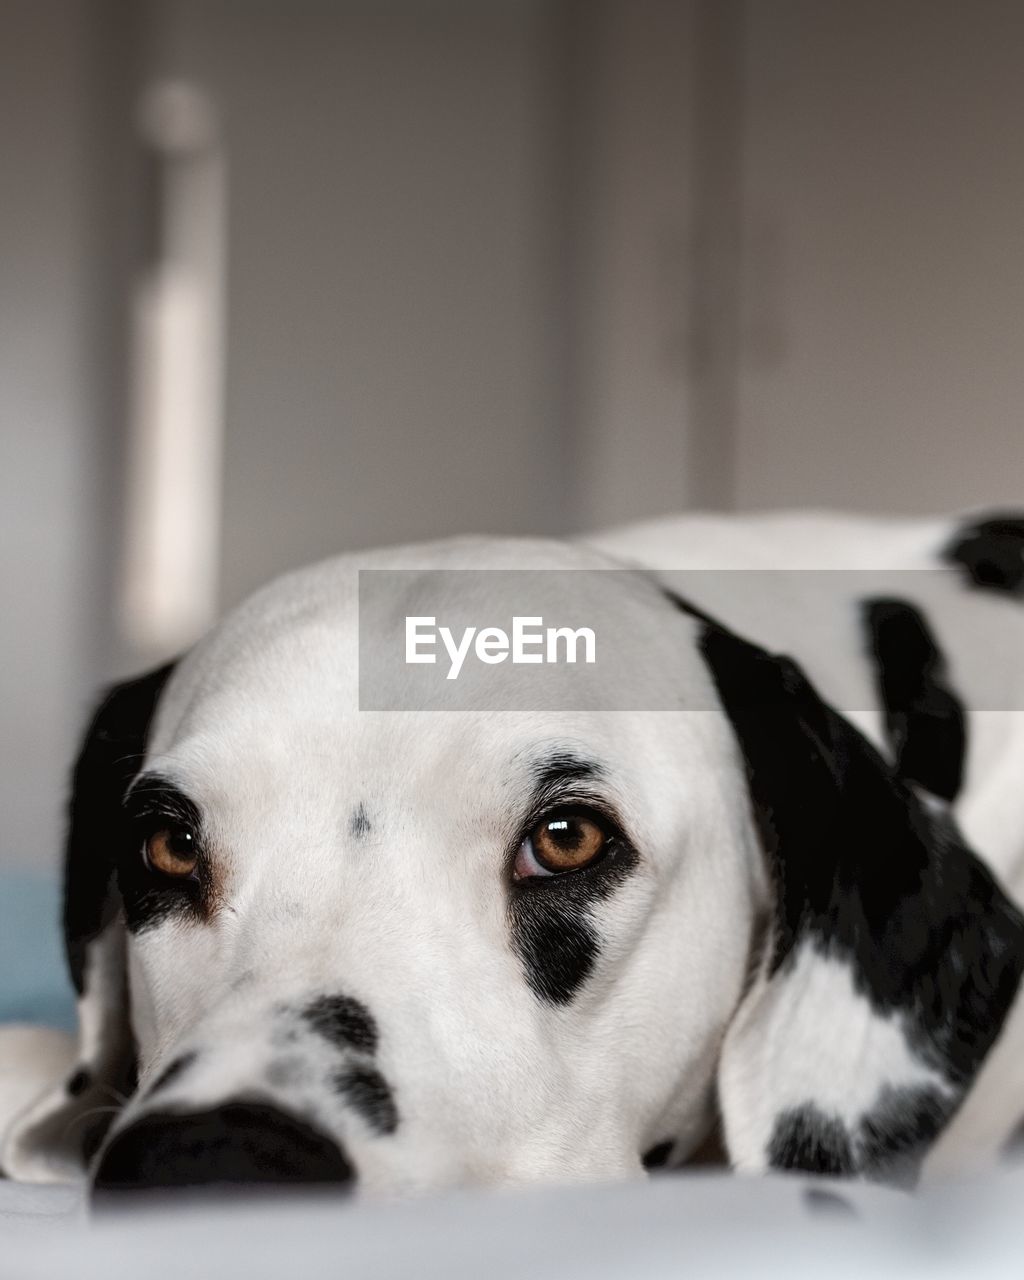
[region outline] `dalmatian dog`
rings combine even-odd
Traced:
[[[65,938],[80,1018],[73,1063],[40,1097],[23,1088],[0,1153],[8,1177],[41,1182],[88,1176],[103,1195],[199,1186],[303,1183],[371,1193],[643,1176],[645,1168],[683,1165],[714,1139],[737,1171],[789,1170],[906,1182],[966,1112],[1014,1019],[1024,960],[1024,921],[1016,904],[1024,870],[1024,515],[999,514],[963,520],[885,520],[835,516],[683,517],[610,532],[579,543],[479,538],[341,557],[287,576],[259,592],[178,661],[110,689],[89,725],[74,771],[66,861]],[[557,697],[562,672],[523,666],[507,699],[510,664],[476,662],[468,695],[437,666],[389,665],[383,706],[360,681],[380,653],[400,652],[410,616],[438,621],[446,606],[488,623],[509,601],[493,584],[527,581],[554,610],[567,601],[598,638],[597,659],[569,699]],[[1024,1088],[1005,1070],[994,1102],[1001,1142],[1024,1113]],[[33,1075],[22,1032],[18,1060]]]

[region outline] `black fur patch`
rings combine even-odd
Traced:
[[[839,1117],[827,1115],[810,1103],[783,1113],[777,1118],[767,1152],[769,1166],[774,1168],[804,1171],[821,1175],[850,1176],[855,1170],[849,1134]]]
[[[154,1082],[149,1090],[150,1096],[158,1091],[165,1088],[183,1075],[195,1062],[198,1056],[195,1051],[190,1051],[176,1057],[167,1065]]]
[[[825,953],[850,957],[854,983],[880,1013],[903,1012],[912,1042],[924,1061],[943,1070],[951,1082],[966,1086],[995,1040],[1024,973],[1024,920],[948,819],[932,816],[860,733],[822,702],[797,666],[788,659],[773,656],[721,628],[707,628],[701,644],[746,761],[751,793],[776,889],[774,972],[792,955],[799,939],[808,939]]]
[[[391,1134],[397,1129],[399,1121],[398,1113],[391,1089],[379,1071],[370,1066],[354,1065],[338,1071],[333,1077],[333,1086],[349,1105],[358,1111],[367,1124],[381,1134]]]
[[[941,554],[944,560],[962,567],[969,581],[977,587],[1018,595],[1024,594],[1024,514],[1016,511],[991,514],[984,519],[961,526]]]
[[[962,702],[948,684],[944,659],[922,613],[914,606],[902,600],[878,598],[864,602],[864,615],[886,718],[886,725],[896,762],[896,773],[905,781],[917,783],[935,795],[951,802],[961,789],[967,746],[966,719]]]
[[[89,1087],[92,1081],[91,1073],[86,1068],[80,1068],[74,1072],[67,1082],[66,1087],[66,1091],[70,1097],[77,1097],[83,1094]]]
[[[357,1050],[369,1054],[376,1052],[378,1041],[378,1033],[375,1020],[363,1004],[354,998],[342,995],[323,995],[312,1000],[301,1010],[301,1015],[314,1030],[331,1043],[340,1048]]]
[[[66,1091],[70,1097],[78,1097],[86,1091],[92,1082],[92,1078],[90,1072],[84,1068],[80,1068],[74,1072],[67,1082],[66,1087]]]
[[[514,947],[523,962],[528,983],[538,995],[553,1004],[569,1004],[592,972],[599,952],[597,937],[587,917],[586,899],[578,912],[571,903],[560,899],[561,887],[545,896],[530,889],[531,899],[524,902],[519,886],[514,886],[510,912]]]
[[[551,1004],[569,1004],[594,970],[601,947],[591,917],[591,907],[611,895],[638,863],[637,853],[623,836],[611,836],[601,860],[581,870],[513,883],[510,888],[509,919],[513,948],[522,961],[527,980],[536,994]],[[534,788],[525,829],[529,830],[545,811],[559,805],[588,804],[594,808],[602,808],[594,785],[601,781],[601,769],[597,763],[568,750],[552,752],[533,763]]]
[[[642,1163],[644,1168],[651,1171],[664,1168],[668,1163],[674,1147],[674,1142],[670,1140],[665,1140],[650,1148],[642,1157]]]
[[[637,854],[627,842],[612,842],[608,853],[595,865],[580,871],[512,884],[509,909],[513,946],[523,963],[528,983],[537,994],[552,1004],[569,1004],[592,972],[600,951],[599,941],[590,918],[591,907],[597,902],[606,899],[630,873],[638,862]]]
[[[365,837],[371,830],[371,824],[364,806],[361,802],[352,814],[349,825],[350,834],[357,839]]]
[[[115,916],[117,905],[114,883],[116,864],[131,840],[131,829],[121,803],[127,787],[141,765],[152,715],[174,665],[170,664],[138,679],[115,686],[108,692],[90,723],[74,769],[69,831],[66,847],[64,883],[64,936],[69,969],[76,991],[82,995],[87,947]]]
[[[867,1174],[890,1182],[910,1182],[916,1179],[921,1160],[944,1126],[955,1105],[954,1101],[933,1088],[900,1088],[886,1087],[869,1114],[862,1119],[858,1128],[858,1148],[861,1162]]]
[[[308,1123],[261,1101],[238,1101],[198,1113],[165,1112],[145,1116],[117,1135],[104,1153],[94,1182],[94,1193],[135,1192],[214,1185],[235,1187],[253,1184],[326,1184],[348,1186],[356,1179],[351,1165],[334,1141]]]

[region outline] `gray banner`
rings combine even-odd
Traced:
[[[964,588],[956,572],[788,571],[479,570],[362,570],[359,578],[360,708],[367,710],[701,710],[718,704],[698,647],[702,622],[676,602],[683,601],[767,649],[796,658],[827,699],[844,712],[868,711],[877,706],[879,669],[869,617],[872,601],[898,602],[903,619],[887,659],[922,663],[921,635],[935,646],[928,674],[942,673],[968,709],[1013,710],[1024,707],[1024,611],[1019,602]]]

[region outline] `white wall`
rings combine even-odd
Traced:
[[[742,363],[736,436],[735,502],[739,507],[819,504],[910,512],[1024,500],[1024,6],[1009,0],[857,0],[747,0],[745,40]]]
[[[695,225],[695,153],[699,108],[696,79],[704,38],[697,0],[591,0],[573,7],[565,76],[571,77],[567,99],[570,122],[563,163],[571,170],[567,251],[573,288],[565,319],[571,393],[568,405],[576,498],[575,525],[583,529],[679,509],[691,503],[705,480],[702,441],[692,435],[691,408],[700,409],[711,366],[695,356],[712,320],[706,308],[692,305],[703,279]]]
[[[551,182],[547,61],[550,35],[543,5],[524,0],[477,5],[460,0],[400,0],[387,4],[252,4],[226,0],[165,0],[154,50],[154,70],[192,77],[222,106],[229,181],[228,343],[222,599],[229,604],[275,571],[347,548],[465,531],[558,532],[570,525],[557,353],[560,266],[555,251],[558,192]]]
[[[0,7],[0,544],[3,644],[0,656],[0,861],[48,869],[56,864],[61,846],[68,773],[77,736],[104,666],[105,619],[110,608],[104,554],[111,547],[103,471],[110,473],[109,443],[101,412],[108,399],[109,312],[100,269],[105,257],[105,232],[97,223],[107,204],[97,184],[110,178],[98,132],[103,97],[95,7],[82,0],[5,0]]]

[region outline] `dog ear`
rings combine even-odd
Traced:
[[[798,667],[708,622],[701,645],[744,758],[753,810],[769,865],[774,909],[756,974],[726,1034],[717,1081],[727,1149],[736,1168],[778,1168],[906,1181],[915,1178],[921,1157],[952,1115],[1000,1030],[1024,971],[1024,920],[964,842],[945,806],[920,796],[850,723],[824,703]]]
[[[118,855],[130,837],[122,804],[128,785],[141,766],[154,710],[174,664],[170,664],[137,679],[113,687],[103,699],[88,728],[74,769],[64,872],[64,938],[69,971],[78,996],[78,1050],[76,1064],[67,1081],[43,1097],[16,1121],[5,1136],[0,1165],[10,1177],[28,1181],[60,1181],[79,1176],[119,1107],[134,1088],[134,1044],[129,1021],[125,966],[125,933],[116,881]]]

